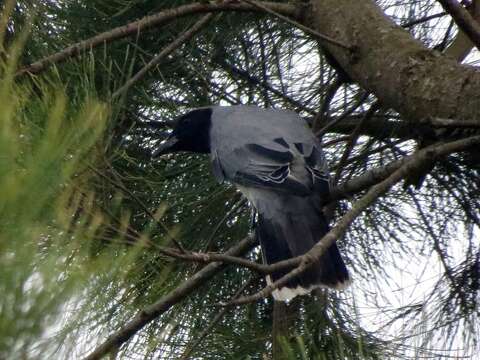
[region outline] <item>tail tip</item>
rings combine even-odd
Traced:
[[[315,289],[331,289],[339,291],[345,290],[351,285],[352,281],[349,277],[332,284],[322,284],[324,283],[313,284],[307,288],[300,285],[298,285],[295,287],[287,287],[285,286],[278,289],[273,290],[272,293],[273,298],[277,301],[281,301],[285,302],[291,300],[297,296],[305,295],[308,294]],[[267,285],[273,284],[270,276],[266,276]]]

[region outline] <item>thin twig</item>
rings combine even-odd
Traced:
[[[174,8],[163,10],[158,13],[144,17],[144,18],[99,34],[93,37],[74,44],[58,52],[24,67],[17,71],[16,76],[28,74],[37,74],[54,64],[58,64],[67,60],[78,56],[84,52],[105,44],[111,43],[112,41],[135,35],[145,30],[164,25],[169,22],[178,18],[199,13],[226,11],[256,11],[257,7],[247,4],[228,2],[217,2],[213,3],[196,3],[184,5]],[[276,12],[294,17],[299,17],[299,11],[295,5],[271,2],[265,2],[264,6]]]
[[[330,191],[329,198],[324,200],[327,202],[340,199],[345,199],[350,197],[354,194],[360,192],[385,179],[407,162],[412,156],[406,156],[408,157],[393,161],[383,166],[374,168],[348,181],[335,186]]]
[[[221,66],[224,69],[231,71],[232,74],[236,76],[244,79],[248,82],[254,85],[260,86],[267,90],[278,97],[303,110],[311,114],[315,113],[312,109],[305,107],[303,103],[294,99],[286,94],[282,91],[277,89],[272,85],[265,80],[267,79],[260,79],[254,76],[250,73],[233,65],[229,64],[223,59],[216,59],[217,64]]]
[[[407,188],[407,191],[414,203],[418,211],[428,233],[433,241],[433,247],[438,255],[445,272],[445,275],[454,290],[458,295],[460,299],[462,307],[465,308],[467,307],[467,301],[461,287],[455,279],[455,277],[452,271],[447,262],[446,255],[441,249],[440,242],[433,229],[427,217],[422,208],[420,203],[411,190]]]
[[[423,134],[425,130],[420,127],[417,129],[418,133],[412,131],[411,123],[406,121],[392,120],[383,115],[384,116],[374,116],[371,121],[365,124],[362,130],[362,135],[366,135],[370,137],[373,137],[379,140],[389,137],[390,138],[413,139]],[[332,119],[335,123],[327,132],[330,134],[333,133],[337,133],[346,135],[350,135],[352,130],[357,126],[358,120],[364,116],[364,112],[359,114],[354,114],[350,115],[345,118],[341,115]],[[340,122],[335,120],[342,118]]]
[[[350,141],[348,140],[352,137],[349,135],[345,135],[347,136],[340,136],[331,140],[322,143],[322,148],[330,147],[331,146],[340,143],[338,142],[343,142]]]
[[[330,122],[314,133],[316,137],[321,137],[328,131],[333,127],[343,120],[347,118],[350,115],[364,103],[368,98],[370,94],[371,93],[365,92],[364,92],[353,106],[345,111],[342,115],[334,119]]]
[[[480,49],[480,25],[472,16],[467,9],[463,7],[460,3],[455,0],[438,0],[438,1],[446,11],[450,14],[461,31],[463,31],[477,48]]]
[[[261,274],[268,274],[278,270],[278,263],[271,265],[266,265],[254,262],[243,258],[220,253],[211,253],[189,252],[181,253],[170,248],[166,247],[158,247],[156,248],[160,253],[178,259],[203,263],[221,262],[227,264],[235,264],[255,271]],[[281,267],[292,266],[291,262],[286,264],[282,263]]]
[[[276,289],[283,286],[295,277],[301,274],[317,261],[334,242],[343,236],[347,230],[349,226],[359,215],[392,187],[406,177],[413,171],[427,163],[432,161],[439,157],[445,156],[455,152],[462,151],[480,143],[480,136],[472,136],[472,137],[438,145],[433,145],[419,151],[413,155],[399,168],[386,179],[372,187],[364,196],[354,203],[352,207],[337,223],[313,248],[303,255],[298,257],[302,259],[299,265],[281,278],[251,296],[246,296],[222,305],[228,306],[239,305],[256,301],[269,295]]]
[[[445,16],[448,13],[444,12],[440,12],[440,13],[433,14],[422,18],[406,22],[400,25],[402,26],[400,27],[407,28],[426,22],[430,21],[430,20]]]
[[[320,128],[320,126],[324,125],[325,121],[328,117],[329,109],[332,101],[338,90],[345,82],[341,76],[337,75],[334,81],[330,84],[326,90],[323,103],[320,109],[314,118],[312,125],[312,130],[315,134]]]
[[[217,314],[210,323],[187,348],[178,360],[187,360],[192,353],[205,337],[209,335],[212,330],[217,324],[217,323],[221,321],[224,316],[230,309],[224,306]],[[251,285],[256,278],[252,278],[244,283],[235,293],[232,298],[232,300],[238,298],[241,294],[247,287]]]
[[[381,106],[381,103],[377,100],[370,108],[360,120],[350,136],[349,142],[346,145],[345,150],[340,159],[333,179],[333,183],[337,184],[344,167],[346,165],[347,161],[350,156],[351,152],[355,146],[359,137],[361,133],[361,130],[366,122],[368,122],[371,118]]]
[[[345,49],[350,50],[348,51],[353,51],[353,47],[338,40],[332,38],[326,35],[322,34],[317,31],[299,23],[298,22],[287,17],[279,13],[275,10],[270,7],[266,6],[266,4],[251,0],[241,0],[244,2],[258,8],[283,20],[306,32],[307,33],[316,37],[324,41]]]
[[[171,234],[171,232],[164,223],[159,220],[155,214],[151,212],[145,204],[132,192],[126,187],[116,175],[114,171],[111,172],[116,178],[117,182],[105,175],[92,166],[89,165],[89,168],[98,175],[107,181],[111,184],[119,189],[126,194],[139,205],[146,214],[158,225],[165,231],[167,236],[171,242],[175,244],[175,245],[182,253],[186,253],[186,251],[179,241]]]
[[[166,47],[157,55],[152,59],[140,70],[125,83],[122,87],[117,90],[112,94],[112,98],[116,98],[127,90],[135,83],[139,81],[149,71],[158,65],[169,55],[189,40],[207,24],[211,19],[214,15],[211,13],[205,15],[190,28],[177,37],[175,40]]]
[[[208,280],[218,273],[224,268],[224,264],[217,262],[206,265],[203,269],[196,273],[172,291],[158,300],[158,301],[144,308],[136,316],[107,338],[107,340],[97,347],[88,355],[83,360],[99,360],[116,348],[128,341],[139,331],[146,325],[160,316],[171,308],[171,307],[185,299],[191,293],[201,286],[206,284]],[[256,243],[254,237],[247,237],[229,250],[225,254],[233,256],[238,256],[252,249]]]

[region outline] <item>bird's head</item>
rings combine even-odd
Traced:
[[[168,138],[159,144],[159,146],[152,151],[152,157],[157,157],[164,154],[182,151],[186,151],[200,153],[210,153],[210,132],[211,124],[212,108],[199,108],[191,111],[183,115],[174,121],[174,127]]]

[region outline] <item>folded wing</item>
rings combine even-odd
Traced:
[[[267,144],[247,144],[232,150],[227,154],[223,154],[221,163],[218,156],[214,158],[214,172],[217,177],[224,178],[243,186],[269,189],[300,196],[308,196],[314,193],[328,193],[328,175],[325,158],[319,147],[314,144],[310,144],[298,142],[289,144],[282,138],[277,138]]]

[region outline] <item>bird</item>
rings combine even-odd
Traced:
[[[173,121],[173,130],[164,141],[160,142],[151,152],[153,159],[168,153],[190,152],[210,155],[213,174],[217,181],[231,183],[246,197],[256,213],[255,231],[260,243],[264,263],[271,264],[305,254],[329,231],[329,224],[322,210],[322,204],[329,194],[329,173],[325,156],[320,143],[304,120],[295,112],[288,110],[258,107],[253,105],[215,106],[193,109]],[[335,242],[310,268],[271,293],[276,301],[288,301],[299,295],[305,295],[317,288],[345,289],[350,283],[350,275]],[[293,269],[287,268],[266,275],[267,284],[274,282]]]

